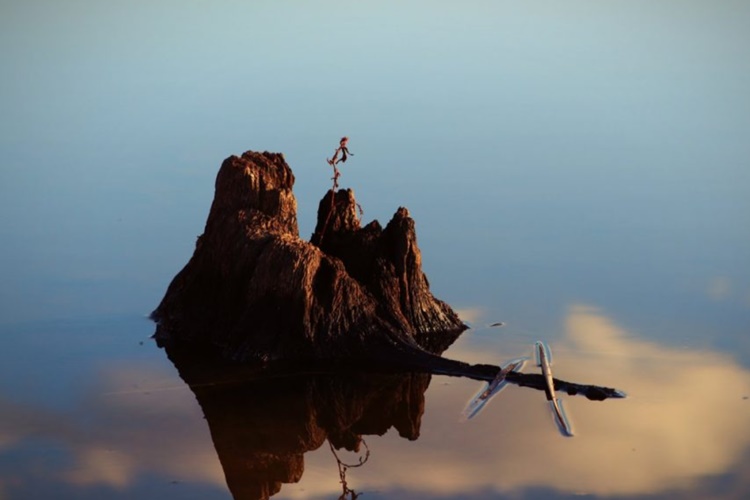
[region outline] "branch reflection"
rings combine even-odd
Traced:
[[[339,497],[339,500],[356,500],[361,494],[356,492],[348,487],[348,483],[346,479],[346,473],[349,468],[355,468],[363,466],[368,460],[370,456],[370,451],[364,439],[361,440],[365,448],[365,455],[359,457],[359,460],[357,464],[349,464],[342,461],[338,455],[332,443],[329,441],[330,448],[333,455],[336,460],[339,473],[340,483],[342,486],[342,493]]]

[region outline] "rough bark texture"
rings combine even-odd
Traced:
[[[376,221],[361,228],[352,190],[329,191],[320,203],[316,230],[310,242],[299,239],[295,199],[293,191],[294,175],[281,154],[246,152],[241,157],[233,156],[224,161],[217,176],[215,195],[203,235],[198,238],[194,255],[169,286],[166,295],[152,316],[157,323],[156,339],[161,342],[203,345],[218,349],[224,357],[242,361],[308,358],[324,359],[389,358],[408,357],[414,352],[441,353],[466,328],[449,306],[433,297],[421,268],[421,254],[417,246],[414,222],[405,208],[400,208],[384,230]]]

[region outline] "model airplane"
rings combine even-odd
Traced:
[[[461,420],[466,421],[476,416],[488,404],[491,399],[502,391],[506,386],[508,382],[506,378],[507,374],[511,372],[517,372],[521,370],[529,358],[521,357],[510,361],[503,365],[493,381],[484,385],[480,391],[471,399],[463,411]]]
[[[562,436],[573,437],[573,431],[564,409],[562,401],[557,398],[551,369],[552,361],[552,356],[548,345],[542,341],[537,341],[534,346],[534,352],[537,366],[541,368],[546,387],[545,392],[549,407],[556,425]],[[510,361],[502,365],[500,370],[492,381],[483,385],[480,391],[468,402],[461,415],[461,421],[467,421],[475,417],[486,407],[490,400],[502,391],[508,384],[507,376],[510,372],[520,372],[528,358],[522,357]]]
[[[548,345],[542,341],[535,342],[535,351],[537,366],[541,367],[543,376],[546,383],[546,388],[545,392],[553,418],[561,434],[567,437],[572,437],[574,434],[571,426],[566,414],[561,400],[557,398],[554,385],[554,381],[551,370],[552,356]]]

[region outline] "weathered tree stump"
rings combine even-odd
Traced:
[[[414,222],[405,208],[399,208],[384,230],[376,220],[361,228],[357,213],[357,205],[352,190],[329,191],[320,203],[316,230],[309,243],[298,236],[296,201],[293,191],[294,175],[281,154],[246,152],[240,157],[232,156],[224,161],[216,178],[215,195],[203,235],[198,238],[193,256],[173,280],[152,318],[157,322],[155,337],[160,343],[188,344],[219,351],[224,358],[242,361],[313,359],[345,360],[368,359],[410,359],[444,351],[466,327],[450,307],[432,295],[422,269]]]
[[[414,223],[405,208],[399,208],[384,230],[376,220],[361,228],[357,213],[357,205],[351,190],[329,191],[320,202],[317,225],[310,242],[299,239],[295,199],[293,192],[294,175],[281,154],[246,152],[240,157],[232,156],[224,161],[217,176],[215,195],[203,235],[198,238],[193,256],[168,287],[167,293],[152,315],[157,325],[154,336],[160,345],[196,354],[198,359],[220,358],[265,367],[270,360],[277,369],[291,371],[303,369],[334,370],[344,364],[360,370],[422,372],[492,381],[500,367],[486,364],[471,364],[439,356],[467,328],[447,304],[433,297],[421,268],[421,254],[417,244]],[[556,390],[597,400],[623,397],[616,389],[553,379]],[[508,382],[542,391],[548,386],[539,374],[508,373]]]

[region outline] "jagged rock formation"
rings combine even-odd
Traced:
[[[281,154],[246,152],[241,157],[233,156],[224,161],[217,176],[215,195],[203,235],[198,238],[192,259],[172,281],[162,302],[152,315],[158,326],[155,336],[159,342],[186,343],[218,349],[224,357],[239,360],[344,359],[386,359],[441,352],[466,328],[449,306],[433,297],[421,268],[421,256],[412,219],[406,209],[401,207],[383,230],[376,220],[361,228],[352,190],[329,191],[320,203],[316,230],[310,242],[299,238],[292,172]]]

